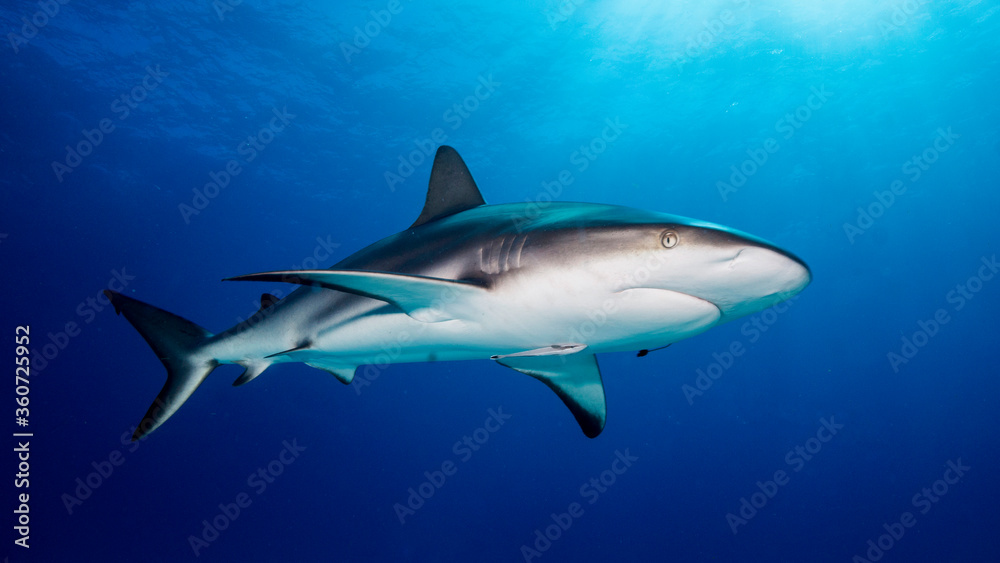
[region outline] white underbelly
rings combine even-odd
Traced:
[[[590,353],[632,350],[662,346],[700,333],[717,323],[720,317],[718,308],[703,300],[684,294],[664,290],[641,288],[597,295],[571,291],[540,291],[533,295],[497,293],[454,310],[461,312],[461,318],[431,323],[417,321],[389,305],[379,309],[380,314],[366,314],[324,332],[313,346],[313,355],[337,359],[347,364],[416,362],[479,359],[531,350],[555,344],[586,344]]]

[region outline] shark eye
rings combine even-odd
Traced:
[[[676,232],[668,230],[662,233],[661,238],[661,244],[666,248],[673,248],[679,242],[679,238]]]

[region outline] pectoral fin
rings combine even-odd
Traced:
[[[394,273],[356,270],[302,270],[298,271],[278,271],[253,274],[228,278],[223,281],[275,281],[322,287],[354,294],[391,303],[412,317],[423,322],[437,322],[459,318],[461,305],[469,299],[482,296],[486,289],[480,285],[470,282]]]
[[[606,403],[604,390],[599,368],[595,355],[587,354],[565,353],[567,354],[529,355],[512,355],[495,357],[496,362],[531,376],[544,383],[557,394],[571,411],[586,436],[593,438],[602,433],[606,420]]]

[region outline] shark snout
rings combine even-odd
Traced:
[[[811,281],[811,271],[804,261],[791,253],[769,245],[749,244],[736,250],[725,266],[729,295],[715,303],[724,315],[731,318],[747,315],[764,309],[792,297],[802,291]]]

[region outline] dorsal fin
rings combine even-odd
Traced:
[[[275,296],[268,293],[262,293],[260,300],[260,307],[259,312],[263,311],[277,303],[280,299]]]
[[[432,168],[425,205],[420,215],[410,228],[414,228],[441,218],[485,204],[484,199],[464,162],[456,150],[449,146],[443,145],[438,148]]]

